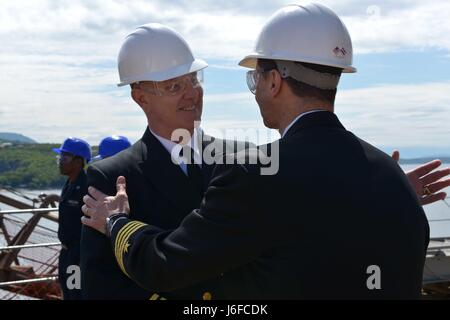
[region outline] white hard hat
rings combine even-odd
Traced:
[[[320,4],[311,3],[304,5],[289,5],[275,12],[264,26],[257,40],[254,52],[239,62],[242,67],[256,68],[257,59],[283,60],[309,63],[340,68],[345,72],[357,72],[352,65],[352,44],[350,36],[344,24],[334,12],[325,6]]]
[[[118,60],[118,65],[120,80],[119,87],[140,81],[163,81],[204,69],[208,66],[206,62],[199,59],[195,59],[189,46],[179,33],[172,29],[163,25],[156,23],[151,23],[139,27],[125,38],[119,53]]]

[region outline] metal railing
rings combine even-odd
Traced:
[[[59,242],[55,242],[51,243],[44,243],[25,245],[20,245],[12,246],[0,247],[0,252],[3,251],[16,250],[33,248],[44,247],[61,246],[61,243]]]
[[[18,285],[26,284],[43,282],[54,281],[58,279],[58,276],[50,276],[52,277],[37,278],[33,279],[19,280],[14,281],[2,282],[0,283],[0,287],[4,287]]]
[[[42,214],[42,217],[49,220],[57,223],[58,221],[58,209],[57,207],[55,208],[48,208],[26,209],[4,210],[0,210],[0,218],[5,216],[8,215],[14,215],[31,214],[33,215],[38,214]]]
[[[0,210],[0,215],[13,214],[32,214],[43,213],[58,212],[58,208],[41,208],[37,209],[26,209],[6,210]]]

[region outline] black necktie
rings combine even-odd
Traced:
[[[188,146],[184,146],[186,147],[183,147],[183,153],[185,154],[189,154],[188,158],[187,156],[188,163],[186,164],[187,168],[188,177],[191,183],[195,189],[203,194],[203,177],[201,169],[199,165],[195,163],[194,150]]]

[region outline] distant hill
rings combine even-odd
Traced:
[[[4,132],[0,132],[0,140],[3,141],[20,143],[27,144],[33,144],[37,143],[36,141],[32,139],[21,134]]]

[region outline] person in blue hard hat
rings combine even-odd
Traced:
[[[98,155],[92,158],[92,162],[106,158],[114,155],[126,149],[131,146],[130,142],[127,137],[116,135],[112,135],[107,137],[106,137],[100,142]]]
[[[59,206],[59,220],[58,237],[62,245],[59,260],[59,280],[63,294],[64,300],[76,300],[81,298],[81,291],[79,287],[79,282],[69,277],[78,271],[79,275],[81,224],[80,219],[83,214],[81,210],[83,203],[82,198],[87,192],[87,181],[86,174],[84,170],[85,165],[91,160],[91,147],[87,142],[81,139],[73,137],[69,137],[63,143],[60,148],[54,148],[53,151],[57,153],[57,161],[60,173],[68,178],[62,190]]]

